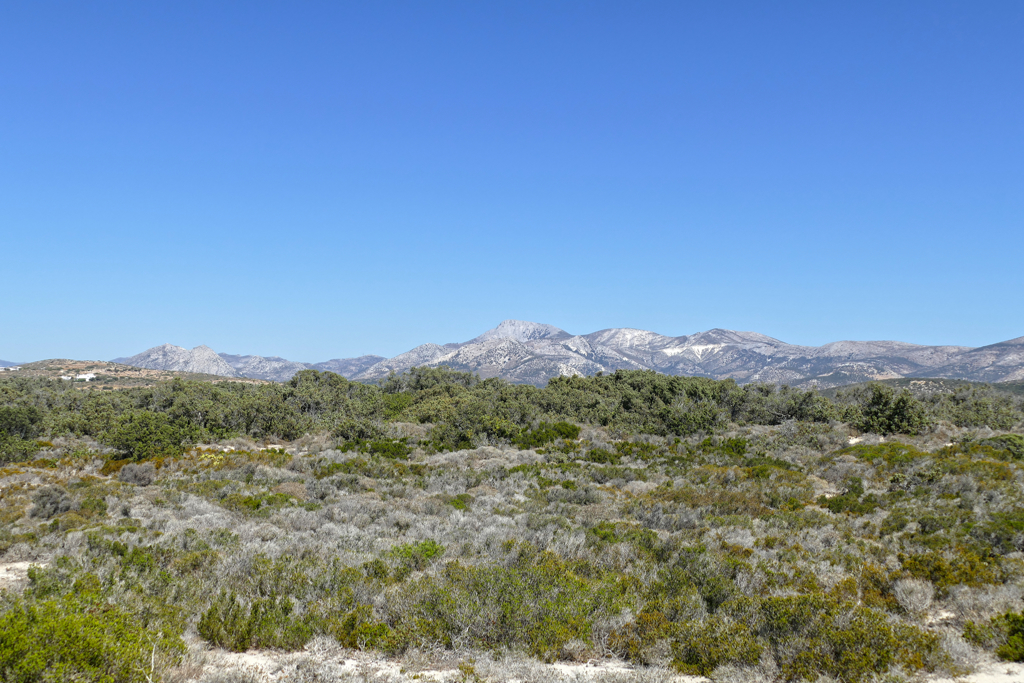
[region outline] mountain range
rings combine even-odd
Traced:
[[[320,363],[302,363],[278,357],[265,357],[253,355],[235,355],[223,353],[219,354],[205,345],[187,349],[169,344],[164,344],[130,357],[116,358],[112,362],[143,368],[209,374],[230,377],[242,377],[281,382],[287,381],[296,373],[307,368],[333,372],[352,379],[371,366],[386,359],[380,356],[369,355],[357,358],[335,359]]]
[[[928,346],[892,341],[837,341],[817,347],[792,345],[759,333],[716,329],[675,338],[648,331],[625,328],[608,329],[577,336],[551,325],[508,320],[464,343],[424,344],[392,358],[372,355],[314,363],[302,363],[281,358],[219,353],[204,345],[190,350],[167,344],[113,362],[145,368],[284,381],[303,369],[328,370],[357,381],[375,381],[415,366],[444,366],[521,383],[544,385],[552,376],[606,373],[621,369],[648,369],[671,375],[703,376],[718,379],[731,378],[741,383],[762,382],[826,388],[871,380],[910,377],[929,377],[991,382],[1024,380],[1024,337],[978,348],[958,346]]]

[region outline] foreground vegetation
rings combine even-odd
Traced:
[[[414,652],[526,654],[543,661],[617,658],[652,671],[666,669],[725,680],[868,680],[883,673],[893,680],[931,672],[962,674],[987,655],[1024,660],[1024,414],[1020,398],[974,384],[921,393],[875,384],[824,397],[813,392],[631,371],[590,378],[560,378],[541,389],[437,369],[416,369],[374,387],[307,370],[285,385],[172,381],[150,388],[81,393],[59,382],[20,378],[0,381],[0,563],[35,562],[25,582],[0,597],[0,677],[4,680],[188,680],[212,675],[189,665],[200,642],[238,652],[256,649],[301,650],[314,641],[402,657]],[[323,681],[330,672],[316,661],[300,675]]]

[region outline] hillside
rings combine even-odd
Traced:
[[[66,359],[50,359],[21,365],[17,371],[4,373],[7,377],[38,377],[50,379],[72,378],[75,388],[85,390],[109,390],[152,386],[175,378],[198,381],[258,383],[262,381],[250,378],[228,377],[210,374],[151,369],[103,361],[82,361]],[[96,376],[89,380],[75,380],[78,376],[92,374]]]

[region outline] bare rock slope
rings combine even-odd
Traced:
[[[191,350],[169,344],[164,344],[127,358],[119,358],[112,361],[126,365],[151,369],[198,373],[234,377],[240,376],[231,365],[210,348],[204,345],[196,347]]]

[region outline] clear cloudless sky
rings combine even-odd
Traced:
[[[894,339],[929,344],[984,345],[1024,335],[1024,2],[910,2],[477,2],[62,2],[25,0],[0,6],[0,359],[21,362],[54,357],[108,360],[166,342],[313,362],[368,353],[392,356],[423,342],[465,341],[508,317],[549,323],[577,333],[631,326],[678,336],[716,327],[758,331],[792,343],[815,345],[841,339]]]

